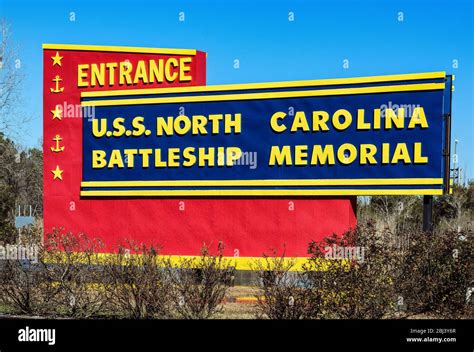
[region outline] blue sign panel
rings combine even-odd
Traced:
[[[442,194],[446,191],[446,144],[449,139],[446,135],[446,117],[452,82],[442,73],[421,74],[330,80],[180,88],[138,91],[85,93],[82,100],[83,109],[93,109],[94,119],[83,121],[83,178],[81,196],[246,196],[313,195]]]

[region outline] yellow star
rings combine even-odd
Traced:
[[[53,180],[60,179],[58,180],[62,180],[62,174],[64,170],[61,170],[58,165],[57,165],[55,170],[51,170],[51,172],[52,172],[54,176],[53,175]]]
[[[61,61],[63,57],[58,55],[60,54],[57,52],[56,51],[56,55],[51,57],[51,58],[53,61],[53,66],[57,64],[58,66],[62,66],[61,63]]]
[[[51,112],[53,115],[53,120],[57,118],[59,120],[63,119],[62,118],[62,111],[59,106],[58,104],[55,108],[55,110],[51,110]]]

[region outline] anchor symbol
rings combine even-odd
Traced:
[[[52,81],[55,82],[55,88],[50,88],[51,93],[59,93],[64,91],[64,87],[59,88],[59,82],[62,81],[62,80],[58,74]]]
[[[57,142],[56,143],[55,147],[51,147],[51,151],[56,153],[64,151],[64,146],[60,147],[59,144],[60,141],[62,141],[62,139],[59,134],[54,137],[56,138],[53,138],[53,141]]]

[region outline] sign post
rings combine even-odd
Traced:
[[[423,231],[428,233],[432,233],[433,229],[433,196],[429,195],[425,195],[424,197],[423,195]]]

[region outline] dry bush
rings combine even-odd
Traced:
[[[305,319],[318,317],[320,313],[321,303],[321,295],[320,291],[311,286],[307,279],[306,275],[296,271],[292,271],[295,267],[295,261],[291,259],[286,259],[284,252],[280,257],[274,250],[271,256],[264,255],[262,260],[253,262],[252,269],[256,271],[258,280],[257,284],[260,289],[256,294],[257,302],[256,318],[283,319]]]
[[[37,315],[44,314],[49,304],[51,297],[48,291],[43,290],[41,284],[44,277],[44,266],[41,260],[43,253],[43,248],[41,244],[42,234],[42,228],[36,224],[24,229],[25,236],[22,237],[22,247],[27,249],[31,260],[13,259],[0,260],[0,304],[9,311],[19,314]]]
[[[98,251],[104,247],[100,241],[93,239],[82,233],[76,234],[70,232],[64,233],[56,229],[45,237],[45,251],[42,257],[43,268],[40,287],[50,298],[48,313],[55,315],[63,315],[76,318],[86,318],[101,314],[106,302],[104,294],[100,286],[101,280],[101,272],[97,265],[100,259]]]
[[[25,231],[25,236],[22,236],[22,245],[31,247],[36,245],[37,253],[37,263],[25,260],[7,260],[3,262],[0,274],[0,302],[15,312],[31,315],[63,315],[78,318],[85,318],[99,314],[104,306],[105,300],[102,291],[94,288],[100,280],[101,276],[96,265],[98,261],[98,251],[101,247],[100,241],[90,240],[85,234],[62,233],[59,229],[46,236],[44,245],[40,245],[41,237],[34,231],[42,227],[32,227]]]
[[[222,256],[223,247],[219,245],[218,254],[214,256],[209,253],[207,247],[203,247],[201,257],[196,260],[182,258],[178,264],[179,268],[172,268],[170,258],[160,257],[158,247],[130,243],[120,247],[118,253],[102,257],[97,251],[102,248],[102,244],[82,234],[63,233],[55,231],[45,240],[45,249],[40,251],[38,264],[32,264],[17,260],[3,261],[0,274],[0,302],[15,312],[23,314],[51,315],[58,316],[63,315],[76,318],[85,318],[108,314],[113,316],[140,319],[179,317],[186,318],[208,318],[219,312],[226,293],[233,281],[234,269]]]
[[[395,296],[394,280],[396,266],[400,258],[390,243],[383,240],[387,235],[379,235],[372,223],[349,231],[340,236],[333,235],[318,242],[311,242],[307,251],[310,255],[301,272],[292,272],[295,263],[291,259],[285,260],[284,256],[264,256],[264,261],[256,264],[262,296],[258,298],[258,314],[273,319],[343,318],[349,319],[381,318],[394,310]],[[327,256],[332,251],[338,254],[337,250],[343,250],[351,256],[340,259]],[[361,252],[355,252],[357,246]]]
[[[110,256],[104,267],[104,273],[108,278],[105,288],[107,296],[115,316],[137,319],[168,318],[171,316],[171,303],[170,299],[171,283],[164,268],[166,260],[159,256],[159,246],[150,246],[130,242],[120,247],[117,254]]]
[[[406,305],[409,312],[414,314],[423,313],[433,313],[446,317],[473,317],[473,308],[472,297],[468,303],[468,291],[474,287],[473,246],[473,237],[471,232],[444,231],[431,234],[417,232],[410,234],[411,242],[403,257],[399,270],[397,281],[398,290]]]
[[[43,277],[42,273],[43,267],[41,264],[34,264],[28,261],[16,260],[6,260],[1,264],[0,277],[0,303],[6,308],[12,312],[17,314],[36,315],[40,315],[44,313],[50,301],[50,297],[46,291],[42,290],[40,285]]]
[[[171,281],[171,287],[170,296],[173,303],[174,311],[177,317],[187,319],[208,319],[217,313],[222,311],[222,304],[229,288],[233,283],[235,269],[231,262],[223,257],[223,244],[219,242],[217,253],[213,256],[206,245],[202,246],[200,258],[180,258],[177,265],[168,258],[166,264],[168,276]]]
[[[308,250],[311,256],[308,262],[303,268],[312,287],[320,291],[323,295],[321,312],[323,317],[328,318],[361,319],[378,319],[393,311],[395,299],[394,281],[395,269],[399,259],[398,253],[394,249],[384,238],[389,236],[379,235],[372,223],[365,226],[359,226],[339,236],[334,235],[326,238],[319,242],[311,243]],[[336,254],[340,249],[352,254],[343,259],[336,257],[328,258],[327,253],[332,250]],[[354,255],[355,246],[360,248],[359,256]]]
[[[388,229],[378,233],[372,222],[365,225],[360,225],[340,236],[334,235],[310,244],[309,251],[311,256],[303,266],[303,272],[291,272],[295,263],[277,255],[270,257],[264,256],[264,261],[256,264],[261,292],[257,303],[258,315],[276,319],[336,318],[351,319],[376,319],[393,317],[396,310],[406,310],[408,313],[397,316],[406,317],[414,314],[427,313],[449,318],[473,317],[473,295],[474,280],[472,232],[442,231],[432,234],[415,231],[405,235],[409,240],[406,246],[400,247],[391,242],[392,235]],[[328,256],[329,251],[348,250],[355,255],[354,247],[364,248],[364,256],[346,256],[343,260]]]
[[[381,225],[394,220],[395,238],[398,243],[399,262],[395,276],[398,303],[408,310],[407,315],[427,313],[445,317],[473,316],[473,303],[466,303],[474,289],[472,259],[473,244],[472,239],[474,220],[474,182],[466,186],[454,185],[452,194],[434,198],[434,234],[421,232],[422,197],[371,197],[369,202],[361,202],[359,209],[359,222],[370,219]],[[389,241],[386,231],[382,235]],[[416,202],[410,201],[417,198]]]

